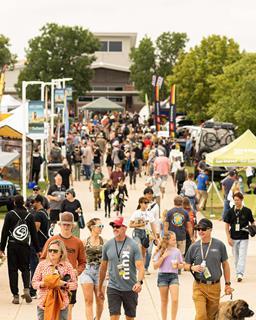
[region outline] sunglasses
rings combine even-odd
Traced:
[[[122,227],[118,225],[113,225],[112,228],[115,229],[120,229]]]
[[[197,228],[197,231],[202,231],[204,232],[210,229],[208,228]]]
[[[148,201],[146,201],[142,203],[146,204],[150,204],[149,203]]]
[[[98,224],[94,225],[95,227],[104,228],[104,225],[102,224]]]
[[[60,251],[57,249],[48,249],[48,252],[51,253],[56,253],[56,254]]]

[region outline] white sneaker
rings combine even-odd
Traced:
[[[243,275],[239,274],[237,276],[237,282],[242,282],[243,278]]]

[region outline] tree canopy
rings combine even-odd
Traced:
[[[21,93],[22,80],[29,81],[40,80],[45,82],[60,78],[69,77],[73,78],[72,85],[74,91],[77,96],[85,91],[90,89],[90,82],[93,72],[90,66],[95,59],[94,53],[99,47],[99,42],[91,32],[78,26],[73,27],[58,25],[54,23],[49,23],[42,27],[40,35],[30,40],[28,48],[26,50],[26,62],[25,67],[21,72],[18,79],[17,88],[20,95]],[[28,87],[28,98],[39,98],[39,90],[34,87]]]
[[[146,93],[148,96],[149,100],[153,101],[153,89],[151,81],[154,74],[162,77],[165,79],[168,75],[172,74],[173,67],[177,61],[179,54],[184,51],[185,46],[188,40],[186,33],[177,33],[163,32],[157,39],[155,43],[146,35],[140,42],[138,47],[132,49],[130,56],[132,62],[130,67],[131,75],[131,80],[134,81],[136,89],[142,92],[143,99]],[[167,98],[168,87],[163,86],[160,92],[160,97],[163,99]]]
[[[210,83],[211,87],[214,91],[211,102],[209,106],[208,114],[218,120],[232,122],[238,126],[239,133],[243,133],[248,128],[256,134],[256,118],[255,114],[256,104],[256,53],[250,54],[243,54],[243,56],[240,60],[233,64],[224,68],[224,73],[211,79]]]
[[[12,66],[15,63],[16,59],[16,55],[12,54],[9,47],[10,47],[10,42],[8,38],[1,34],[0,35],[0,73],[4,65]]]
[[[224,67],[237,61],[241,58],[241,54],[239,50],[239,45],[232,39],[230,39],[216,35],[212,35],[207,38],[203,38],[200,45],[194,47],[186,54],[181,54],[178,61],[173,70],[173,75],[168,78],[168,82],[177,86],[177,93],[176,102],[179,109],[186,112],[193,120],[197,121],[206,118],[208,114],[208,109],[214,89],[210,84],[211,78],[223,74]]]

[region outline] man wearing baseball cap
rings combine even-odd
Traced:
[[[107,294],[110,317],[111,320],[118,320],[121,314],[121,305],[123,305],[125,311],[126,319],[133,320],[136,316],[136,309],[138,301],[138,293],[141,291],[144,277],[144,267],[140,250],[135,241],[126,235],[127,227],[123,217],[120,217],[109,223],[113,229],[114,238],[110,239],[103,247],[103,254],[99,276],[99,292],[98,294],[100,298],[104,299],[103,283],[105,278],[109,263],[110,264],[109,271],[109,281],[107,290]],[[138,278],[137,275],[137,269],[138,271]]]
[[[196,312],[195,320],[204,320],[202,319],[214,320],[219,307],[221,288],[220,282],[223,270],[225,281],[225,294],[230,295],[233,290],[230,286],[231,285],[230,278],[230,270],[226,248],[223,242],[211,236],[213,225],[209,219],[204,218],[199,221],[195,228],[198,232],[198,234],[201,239],[192,244],[189,248],[185,258],[186,265],[184,270],[191,271],[194,278],[193,291],[193,296]]]

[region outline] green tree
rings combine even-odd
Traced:
[[[28,48],[26,51],[26,62],[25,67],[20,74],[18,79],[17,88],[20,95],[21,95],[22,80],[29,81],[35,80],[48,81],[60,78],[69,77],[73,78],[72,85],[76,97],[81,94],[90,89],[90,82],[93,72],[90,66],[95,59],[94,53],[99,47],[99,42],[90,31],[78,26],[73,27],[58,25],[53,22],[42,27],[40,35],[30,40]],[[33,99],[39,98],[39,89],[29,85],[27,94],[28,98]]]
[[[12,66],[16,61],[16,55],[12,54],[9,47],[10,47],[10,43],[8,38],[1,34],[0,35],[0,73],[4,65]]]
[[[152,41],[149,37],[145,36],[140,42],[138,48],[133,48],[130,54],[130,58],[132,62],[130,69],[131,73],[131,79],[135,84],[136,89],[141,92],[141,98],[144,99],[146,93],[150,102],[153,98],[152,77],[155,73],[156,68],[155,63],[155,50],[154,45]]]
[[[256,134],[256,118],[255,114],[256,100],[256,53],[250,54],[246,53],[240,60],[233,64],[224,68],[224,74],[211,78],[210,84],[214,92],[212,96],[212,100],[209,106],[208,114],[218,120],[232,122],[238,126],[239,133],[243,133],[248,128]]]
[[[188,40],[187,34],[185,33],[168,32],[164,32],[157,38],[156,43],[156,47],[157,69],[157,74],[166,79],[168,76],[173,74],[173,68],[177,61],[180,54],[184,52],[184,49]],[[163,86],[161,93],[161,98],[165,99],[168,95],[169,89],[171,89],[167,86]]]
[[[168,78],[169,83],[177,85],[177,97],[176,102],[179,110],[188,112],[187,113],[193,120],[198,121],[207,117],[209,104],[214,90],[214,88],[210,86],[210,79],[214,76],[222,74],[224,67],[237,61],[241,58],[241,54],[239,50],[239,45],[232,39],[230,39],[216,35],[212,35],[201,41],[200,45],[193,48],[186,54],[181,54],[178,63],[174,66],[173,75]]]
[[[131,74],[131,80],[134,81],[136,89],[141,91],[143,100],[146,93],[151,103],[153,99],[152,77],[154,74],[165,78],[172,73],[173,67],[177,61],[179,54],[184,51],[185,46],[188,39],[186,33],[177,33],[163,32],[157,39],[155,43],[147,36],[140,41],[138,48],[133,48],[130,55],[131,61],[132,63],[130,68]],[[160,97],[163,99],[167,98],[169,88],[163,85],[160,92]]]

